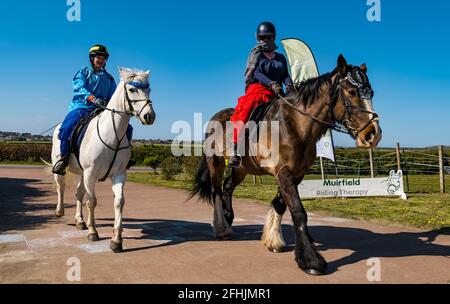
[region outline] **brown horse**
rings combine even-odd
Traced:
[[[214,205],[214,216],[213,220],[214,232],[219,239],[229,239],[233,233],[231,227],[233,220],[232,195],[234,190],[243,180],[247,174],[258,175],[274,175],[278,184],[278,193],[272,202],[272,207],[268,213],[262,239],[263,243],[270,251],[281,252],[285,246],[281,228],[282,217],[288,206],[292,217],[295,233],[295,258],[300,268],[309,274],[316,275],[325,274],[327,263],[316,250],[307,228],[307,215],[299,196],[298,187],[308,169],[313,163],[316,157],[316,143],[330,127],[337,130],[339,125],[344,126],[347,131],[356,141],[358,148],[375,148],[381,139],[381,131],[378,120],[378,116],[372,109],[373,92],[367,76],[367,68],[365,64],[358,66],[348,65],[344,57],[340,54],[337,64],[337,68],[332,72],[299,84],[286,97],[278,96],[262,121],[279,123],[279,144],[277,160],[270,165],[261,166],[262,161],[267,159],[267,155],[243,155],[241,168],[233,169],[222,185],[225,169],[225,158],[228,150],[221,145],[226,139],[223,132],[210,132],[206,134],[207,149],[212,148],[223,153],[204,157],[198,169],[191,197],[198,194],[200,198]],[[233,109],[226,109],[217,113],[210,122],[224,127],[233,113]],[[245,145],[246,152],[253,147],[253,142]],[[267,134],[271,134],[270,129]]]

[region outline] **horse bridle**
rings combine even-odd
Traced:
[[[338,73],[339,81],[338,88],[340,97],[341,97],[344,103],[344,108],[345,114],[342,123],[348,132],[351,133],[356,137],[363,131],[371,124],[376,121],[379,121],[379,115],[375,112],[364,108],[358,107],[353,105],[343,92],[342,85],[342,81],[348,80],[352,85],[357,87],[358,93],[361,100],[365,101],[372,102],[373,94],[372,89],[365,86],[361,83],[355,81],[350,72],[348,72],[345,78],[340,78],[340,75]],[[353,110],[356,110],[365,113],[371,114],[372,116],[364,126],[358,130],[355,129],[351,126]],[[332,118],[335,122],[334,110],[332,113]],[[336,100],[331,108],[333,110],[337,99]]]
[[[329,115],[331,118],[332,122],[324,121],[296,107],[280,94],[277,95],[287,104],[290,105],[293,109],[319,123],[327,125],[332,129],[338,132],[350,135],[356,137],[369,126],[372,122],[379,121],[379,116],[376,112],[352,105],[350,101],[343,92],[342,85],[342,81],[348,80],[353,85],[357,87],[361,99],[371,101],[372,99],[373,91],[362,84],[354,80],[350,72],[344,78],[338,73],[330,95],[330,102],[326,104],[329,106]],[[361,112],[367,113],[372,115],[371,119],[363,127],[358,130],[355,129],[351,126],[353,110],[357,110]],[[340,96],[343,100],[345,113],[342,122],[343,127],[335,122],[337,121],[334,115],[334,109]]]
[[[114,117],[115,113],[120,114],[128,115],[132,117],[139,117],[145,107],[152,104],[152,102],[149,98],[132,100],[129,97],[127,89],[127,84],[141,89],[149,89],[149,84],[145,83],[129,81],[124,83],[125,98],[124,99],[124,109],[126,109],[125,102],[127,102],[129,107],[133,110],[133,112],[125,111],[119,111],[114,109],[110,109],[106,107],[99,107],[103,109],[110,111],[113,124],[113,128],[117,143],[116,149],[110,146],[101,138],[99,127],[99,123],[100,119],[97,119],[97,134],[101,142],[108,148],[114,152],[113,160],[111,162],[107,172],[103,178],[99,181],[104,181],[108,176],[111,170],[116,158],[119,151],[122,150],[127,149],[131,147],[131,143],[127,146],[119,148],[122,142],[126,135],[126,131],[123,136],[119,138],[116,127]],[[136,115],[134,110],[133,103],[141,102],[146,100],[146,103]]]
[[[128,115],[139,117],[143,110],[147,105],[151,105],[152,103],[151,99],[147,98],[144,99],[130,100],[128,93],[127,87],[126,86],[127,84],[137,88],[144,89],[148,89],[151,91],[149,88],[149,84],[148,83],[144,83],[129,81],[131,82],[125,82],[124,84],[125,98],[128,103],[129,107],[133,110],[134,110],[133,103],[139,102],[146,101],[146,103],[141,109],[137,115],[133,112],[128,112]],[[125,104],[125,99],[124,102]]]

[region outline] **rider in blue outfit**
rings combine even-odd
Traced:
[[[113,77],[105,70],[106,63],[109,57],[108,49],[102,45],[94,45],[90,50],[89,54],[91,67],[86,67],[77,72],[72,83],[74,92],[74,96],[69,108],[69,112],[62,123],[58,137],[61,142],[61,155],[60,160],[53,166],[53,173],[61,175],[64,175],[70,159],[70,137],[75,127],[80,120],[93,112],[97,107],[105,107],[116,90],[116,84]],[[127,131],[127,138],[131,142],[133,128],[129,125]],[[130,160],[128,168],[136,163]]]

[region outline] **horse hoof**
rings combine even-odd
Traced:
[[[115,253],[119,253],[123,251],[122,243],[117,243],[113,241],[111,241],[110,245],[110,249]]]
[[[99,238],[98,233],[94,233],[92,234],[88,234],[88,240],[94,242],[99,241]]]
[[[82,222],[80,223],[76,223],[76,229],[79,230],[87,230],[87,228],[86,223]]]
[[[277,248],[279,249],[275,248],[270,249],[268,250],[271,251],[273,253],[280,253],[284,252],[284,248]]]
[[[55,215],[58,217],[63,217],[64,215],[64,210],[60,211],[55,211]]]
[[[224,240],[222,241],[228,240],[232,240],[232,235],[224,235],[220,236],[216,236],[218,240]]]
[[[305,271],[305,273],[307,273],[309,275],[315,276],[319,276],[324,275],[324,273],[319,271],[316,269],[307,269],[303,271]]]

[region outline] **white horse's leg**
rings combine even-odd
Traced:
[[[95,227],[95,217],[94,210],[97,203],[97,199],[95,195],[95,189],[96,179],[92,177],[89,171],[84,171],[84,184],[86,192],[88,198],[87,202],[88,212],[88,219],[87,223],[88,229],[88,241],[98,241],[99,239],[98,233]]]
[[[58,196],[58,201],[55,213],[57,217],[61,217],[64,216],[64,200],[65,184],[65,180],[64,176],[54,174],[54,179],[55,179]]]
[[[120,252],[123,250],[122,243],[122,217],[123,207],[125,202],[124,195],[124,188],[126,177],[126,173],[120,175],[112,177],[112,188],[114,195],[114,204],[115,218],[114,225],[113,234],[111,242],[110,247],[113,252]]]
[[[84,178],[85,177],[81,176],[81,179],[78,185],[77,190],[76,197],[77,201],[76,206],[75,225],[78,230],[86,230],[87,228],[86,224],[83,218],[83,214],[82,207],[83,199],[85,195],[86,192],[84,182]]]

